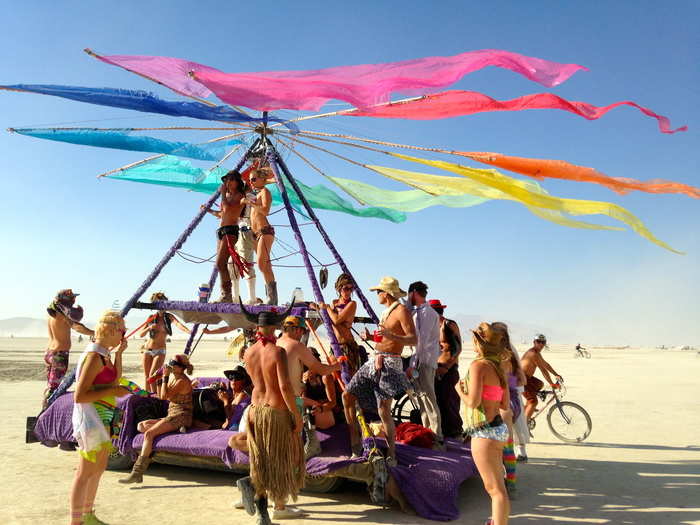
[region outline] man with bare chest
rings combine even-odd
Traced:
[[[47,308],[49,342],[44,358],[46,366],[47,387],[44,392],[43,407],[47,406],[46,402],[53,392],[57,389],[67,370],[71,345],[71,329],[88,336],[94,336],[94,332],[86,327],[80,322],[83,316],[83,309],[79,306],[75,306],[75,298],[80,294],[76,294],[70,289],[65,289],[58,292],[55,298]]]
[[[543,388],[544,383],[534,376],[535,372],[539,368],[549,384],[553,384],[550,373],[558,379],[562,378],[541,355],[542,350],[546,348],[547,342],[545,335],[540,334],[533,340],[533,347],[526,352],[521,358],[521,366],[527,380],[523,394],[526,401],[525,414],[526,420],[529,420],[536,408],[538,403],[537,393]]]
[[[238,221],[242,214],[245,204],[245,185],[238,170],[231,170],[222,177],[221,194],[221,207],[219,211],[209,210],[209,212],[220,219],[220,226],[217,230],[217,254],[216,263],[219,274],[221,295],[217,302],[224,303],[229,303],[233,302],[231,276],[229,272],[228,263],[230,257],[235,264],[246,264],[236,255],[235,246],[238,240],[239,232]]]
[[[275,328],[290,310],[281,315],[263,311],[256,316],[246,311],[239,300],[243,314],[257,324],[256,341],[245,353],[246,369],[253,383],[252,399],[248,415],[247,442],[250,454],[250,477],[239,480],[237,484],[241,491],[245,510],[251,515],[258,512],[258,524],[267,525],[271,523],[267,508],[269,497],[274,501],[276,518],[288,517],[285,506],[288,497],[296,500],[305,480],[305,466],[300,433],[302,426],[301,414],[296,407],[294,390],[290,379],[287,355],[284,348],[278,345],[274,334]]]
[[[367,361],[355,374],[343,394],[343,399],[346,417],[350,431],[351,447],[354,455],[360,455],[362,451],[356,422],[355,401],[359,402],[360,408],[365,410],[377,407],[387,437],[388,457],[391,461],[395,461],[395,428],[391,413],[391,405],[395,396],[400,395],[411,387],[403,368],[401,354],[405,345],[415,345],[417,340],[414,322],[408,309],[398,301],[406,292],[401,289],[397,280],[392,277],[383,277],[378,285],[369,289],[378,293],[379,303],[388,307],[382,314],[377,335],[381,340],[376,344],[374,358]]]

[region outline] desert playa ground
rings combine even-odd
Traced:
[[[542,419],[529,448],[530,463],[519,465],[519,496],[513,503],[512,523],[675,524],[700,524],[700,355],[695,351],[640,349],[593,349],[591,360],[574,359],[572,348],[554,345],[546,356],[565,378],[568,389],[566,398],[585,406],[593,420],[593,433],[585,443],[571,446],[555,439]],[[24,443],[25,417],[36,414],[43,385],[41,358],[44,339],[0,339],[0,391],[2,395],[0,437],[2,448],[2,491],[0,524],[67,524],[69,486],[77,461],[76,453]],[[112,524],[155,523],[254,523],[253,519],[231,506],[238,493],[232,486],[237,477],[218,472],[154,465],[148,472],[142,485],[126,488],[116,482],[124,473],[106,472],[98,494],[97,505],[101,518]],[[433,523],[392,509],[386,510],[372,506],[363,486],[347,483],[338,493],[301,496],[298,505],[311,515],[298,523],[405,523]],[[489,513],[488,500],[477,477],[461,485],[459,523],[482,524]],[[225,342],[203,342],[194,354],[195,375],[217,375],[226,367]],[[126,354],[126,376],[139,382],[137,343]],[[74,360],[83,345],[76,345]],[[465,354],[463,372],[470,356]],[[171,350],[182,345],[174,342]]]

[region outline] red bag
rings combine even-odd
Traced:
[[[432,449],[435,441],[435,435],[430,429],[418,424],[408,422],[404,422],[396,428],[396,441],[406,444],[423,448]]]

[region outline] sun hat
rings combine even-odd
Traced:
[[[383,291],[389,294],[396,299],[406,296],[406,292],[400,288],[398,280],[395,278],[390,276],[382,277],[378,285],[370,288],[371,291]]]
[[[440,308],[444,309],[447,308],[447,305],[443,305],[440,300],[436,299],[433,299],[428,301],[430,306],[433,308]]]

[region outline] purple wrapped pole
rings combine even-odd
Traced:
[[[350,271],[327,234],[320,221],[293,177],[282,158],[277,156],[279,165],[300,199],[305,208],[308,215],[312,220],[317,228],[322,238],[338,263],[344,273],[348,274],[352,278],[353,282],[356,282]],[[356,286],[355,290],[363,306],[376,325],[380,321],[360,287]]]
[[[303,259],[316,301],[320,303],[325,302],[308,254],[306,246],[302,236],[292,208],[286,188],[281,178],[278,168],[278,164],[281,160],[278,154],[272,145],[268,142],[272,149],[272,153],[270,156],[270,165],[275,175],[275,180],[283,200],[288,217],[290,225],[293,231]],[[340,357],[342,353],[331,322],[327,312],[320,310],[319,313],[321,316],[329,338],[334,355]],[[343,371],[346,372],[347,365],[343,364]]]

